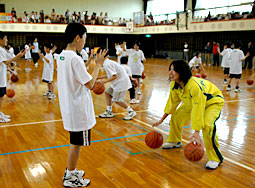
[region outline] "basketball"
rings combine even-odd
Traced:
[[[203,72],[202,77],[204,80],[207,76],[207,74],[205,73],[204,74]]]
[[[137,87],[138,85],[138,84],[137,80],[133,80],[134,86]]]
[[[96,82],[94,86],[93,91],[95,94],[99,95],[103,93],[104,93],[105,89],[104,85],[98,82]]]
[[[201,78],[200,74],[195,74],[194,77]]]
[[[163,143],[163,135],[161,133],[153,131],[152,131],[148,133],[145,138],[145,142],[147,146],[153,149],[159,148]]]
[[[15,91],[12,89],[7,89],[6,92],[6,96],[10,98],[13,98],[15,95]]]
[[[145,79],[146,77],[146,75],[143,71],[142,75],[142,79]]]
[[[34,45],[33,47],[32,45],[32,49],[35,49]]]
[[[184,147],[184,154],[187,159],[191,161],[197,161],[201,160],[204,154],[204,147],[203,149],[202,145],[197,145],[192,142],[188,144]]]
[[[249,79],[248,78],[247,83],[249,85],[251,85],[255,82],[253,80]]]
[[[11,77],[11,81],[14,82],[18,82],[19,80],[19,79],[18,75],[12,74]]]

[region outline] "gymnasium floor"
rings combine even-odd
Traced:
[[[78,169],[84,169],[86,173],[85,177],[91,179],[91,188],[169,188],[180,187],[195,188],[199,187],[232,188],[251,188],[255,186],[255,85],[249,87],[245,81],[252,72],[244,69],[241,81],[241,93],[227,92],[223,84],[223,74],[220,67],[206,67],[208,79],[217,85],[223,92],[226,102],[223,108],[222,115],[217,124],[219,139],[222,152],[225,158],[223,164],[215,171],[206,170],[204,167],[207,161],[206,156],[199,162],[190,162],[184,157],[183,148],[170,150],[151,149],[146,146],[144,140],[146,134],[152,129],[151,125],[161,117],[169,94],[168,69],[171,60],[149,59],[145,63],[145,71],[147,75],[142,87],[141,103],[131,106],[136,110],[138,115],[131,121],[122,120],[126,112],[114,104],[113,110],[116,114],[114,118],[106,119],[97,119],[97,123],[92,132],[92,145],[81,150],[80,158],[78,164]],[[63,129],[58,99],[49,100],[41,95],[47,90],[46,84],[41,82],[42,66],[41,60],[38,68],[34,68],[31,62],[30,66],[33,70],[27,74],[24,70],[25,61],[21,60],[18,65],[19,82],[10,86],[15,88],[16,94],[15,99],[5,98],[2,109],[4,113],[11,115],[11,123],[0,123],[0,188],[55,188],[62,187],[62,177],[66,167],[69,139],[69,133]],[[93,95],[94,104],[96,116],[106,110],[104,95]],[[183,130],[183,146],[187,143],[192,132],[188,125]],[[169,118],[159,127],[164,135],[166,141],[169,127]],[[55,72],[55,85],[57,85]]]

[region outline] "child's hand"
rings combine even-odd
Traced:
[[[25,51],[26,52],[24,49],[20,51],[16,56],[19,58],[20,58],[25,55]]]
[[[103,65],[105,59],[109,57],[110,56],[106,56],[106,55],[108,51],[106,50],[105,49],[102,53],[101,49],[100,51],[97,55],[96,58],[95,62],[96,60],[96,64]]]

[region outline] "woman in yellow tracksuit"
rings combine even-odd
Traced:
[[[201,129],[202,130],[204,143],[208,159],[209,160],[206,165],[206,168],[211,169],[215,169],[223,162],[223,158],[219,149],[218,139],[215,122],[219,117],[224,103],[224,99],[222,93],[215,85],[208,81],[200,78],[193,77],[190,69],[187,63],[182,60],[177,60],[172,62],[169,68],[169,78],[171,81],[169,98],[166,104],[163,117],[157,122],[152,125],[157,127],[171,113],[170,130],[167,142],[163,144],[163,149],[180,148],[182,139],[182,127],[186,125],[191,121],[191,128],[195,131],[191,139],[200,145],[202,141],[199,135]]]

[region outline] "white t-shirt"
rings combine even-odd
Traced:
[[[242,74],[242,63],[241,59],[245,59],[243,58],[245,57],[243,51],[239,49],[234,49],[230,54],[230,74]]]
[[[9,50],[9,51],[13,57],[15,57],[14,50],[12,46]]]
[[[188,46],[188,44],[184,44],[184,52],[188,52],[189,51]]]
[[[39,46],[38,42],[33,42],[34,49],[32,49],[33,54],[34,53],[38,53],[39,47]]]
[[[103,67],[106,72],[108,78],[111,78],[112,76],[117,74],[118,76],[118,78],[112,81],[111,82],[111,86],[116,92],[120,92],[125,91],[131,88],[132,87],[130,79],[123,66],[122,66],[116,62],[112,60],[106,59],[104,62]]]
[[[136,51],[135,49],[128,49],[126,50],[128,57],[129,55],[128,61],[128,65],[131,69],[132,73],[132,75],[139,75],[141,76],[144,69],[144,67],[142,63],[140,62],[145,59],[144,54],[141,50]]]
[[[202,62],[201,57],[197,58],[197,56],[195,56],[190,60],[189,65],[191,67],[198,66],[202,64]]]
[[[43,73],[42,75],[42,79],[52,82],[53,80],[54,68],[54,64],[53,57],[51,53],[46,53],[45,58],[46,58],[50,61],[48,64],[44,58],[42,59],[44,63]]]
[[[125,64],[121,64],[121,66],[123,66],[125,70],[128,75],[128,76],[132,76],[132,72],[129,66]]]
[[[0,46],[0,87],[6,87],[7,85],[7,68],[6,64],[3,63],[3,62],[8,60],[12,58],[13,58],[10,53],[7,52],[5,48],[4,50],[4,48]]]
[[[224,49],[221,53],[223,57],[222,59],[222,63],[221,66],[224,67],[229,68],[230,66],[230,54],[232,51],[232,49],[228,48],[226,49]]]
[[[82,49],[80,53],[82,57],[82,58],[84,61],[88,61],[88,55],[85,49]]]
[[[31,54],[29,45],[26,44],[25,47],[25,52],[26,50],[25,55],[25,59],[31,59]]]
[[[96,123],[94,108],[92,99],[90,91],[84,84],[88,83],[93,77],[87,72],[84,62],[81,57],[74,52],[69,50],[63,50],[59,55],[57,60],[58,74],[57,76],[58,80],[58,91],[60,108],[64,126],[65,129],[69,131],[82,131],[91,129]]]
[[[120,65],[120,61],[121,57],[126,56],[127,56],[126,50],[125,52],[122,48],[118,48],[116,52],[116,55],[120,55],[118,57],[118,62]]]

